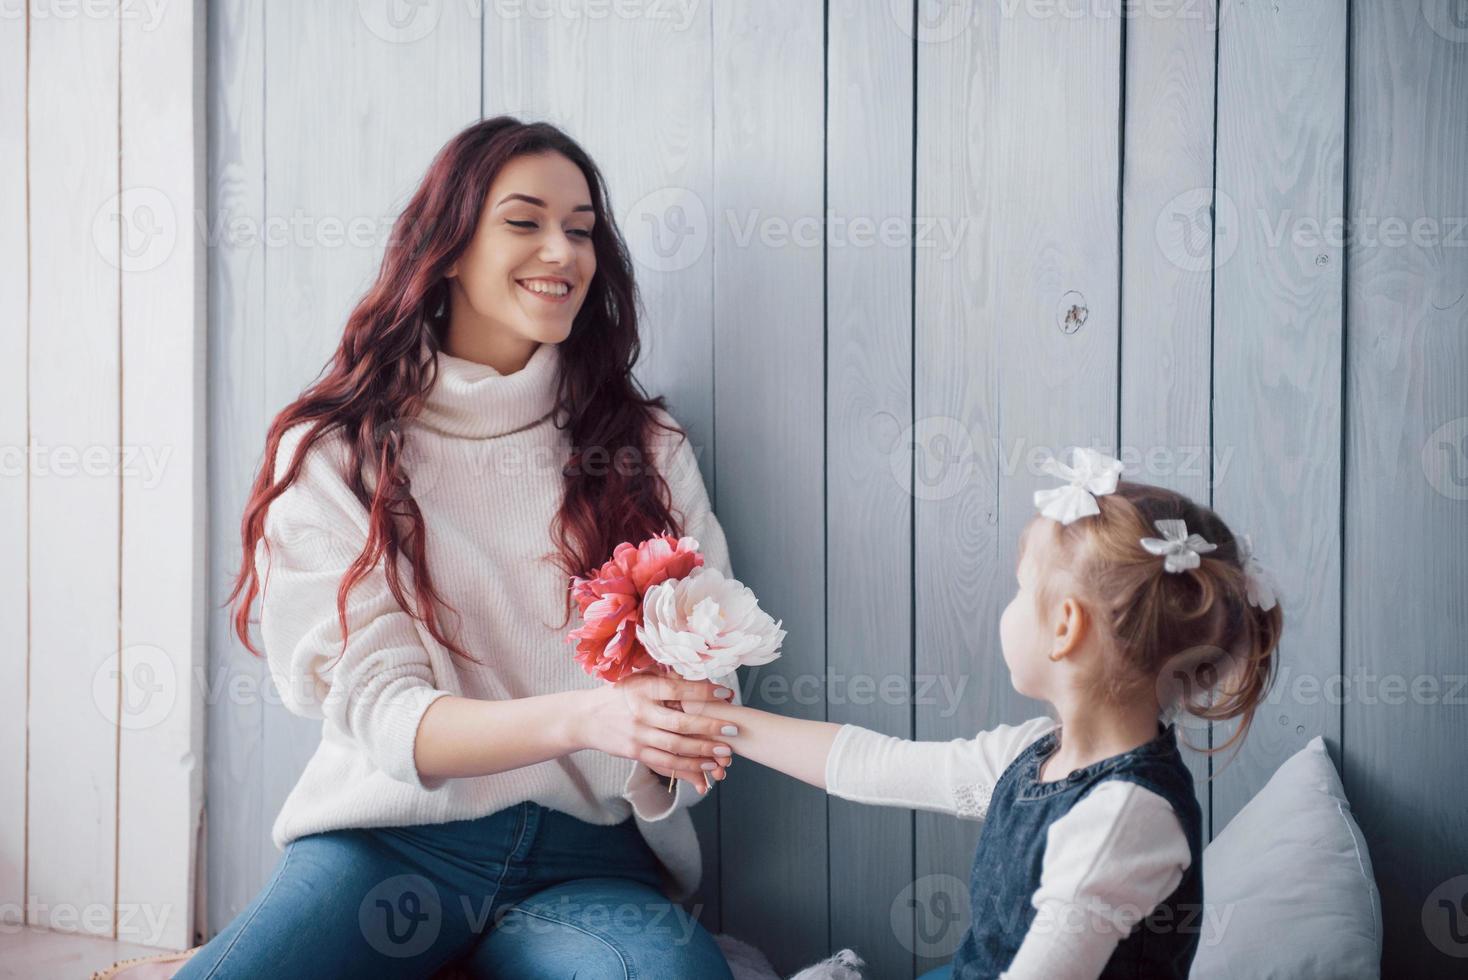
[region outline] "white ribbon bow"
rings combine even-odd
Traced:
[[[1211,552],[1218,547],[1197,534],[1188,532],[1184,521],[1180,519],[1163,519],[1153,522],[1164,538],[1142,537],[1140,544],[1151,554],[1163,556],[1165,572],[1176,573],[1199,567],[1202,553]]]
[[[1249,603],[1267,612],[1277,603],[1277,591],[1272,578],[1256,558],[1250,536],[1246,534],[1237,539],[1240,563],[1246,578],[1246,595]]]
[[[1120,461],[1103,453],[1084,447],[1075,447],[1072,452],[1072,466],[1066,466],[1052,456],[1041,465],[1041,471],[1067,481],[1066,486],[1034,492],[1034,503],[1042,515],[1067,525],[1080,518],[1100,514],[1096,496],[1113,493],[1124,468]]]

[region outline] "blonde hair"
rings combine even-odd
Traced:
[[[1266,611],[1248,602],[1247,579],[1235,536],[1215,512],[1169,489],[1120,480],[1114,493],[1097,496],[1100,513],[1065,525],[1039,515],[1026,527],[1025,537],[1048,525],[1055,547],[1054,574],[1041,576],[1037,589],[1038,612],[1046,618],[1064,584],[1069,584],[1097,624],[1113,641],[1095,694],[1114,701],[1124,700],[1151,685],[1165,708],[1171,705],[1207,721],[1241,720],[1237,730],[1223,745],[1196,750],[1216,754],[1242,739],[1273,680],[1283,619],[1279,604]],[[1161,536],[1154,522],[1165,519],[1183,519],[1189,533],[1196,533],[1218,547],[1201,555],[1199,568],[1167,573],[1163,559],[1141,547],[1140,538]]]

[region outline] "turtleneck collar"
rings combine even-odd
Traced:
[[[450,355],[442,350],[437,353],[437,378],[430,390],[419,418],[424,425],[446,435],[468,438],[488,438],[512,433],[541,421],[553,411],[559,386],[560,362],[559,345],[542,342],[521,370],[505,376],[488,365]],[[425,349],[423,358],[426,362],[432,354]]]

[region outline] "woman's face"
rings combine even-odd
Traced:
[[[476,231],[464,253],[450,270],[451,296],[450,353],[492,363],[504,371],[499,361],[517,359],[520,367],[540,343],[559,343],[568,336],[597,268],[591,237],[595,218],[588,185],[579,167],[557,152],[515,157],[500,169],[484,202]]]

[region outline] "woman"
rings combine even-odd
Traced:
[[[630,372],[639,352],[633,273],[597,168],[578,145],[554,127],[499,117],[473,124],[443,147],[396,226],[375,284],[353,312],[327,372],[275,419],[241,528],[246,562],[235,585],[235,628],[249,649],[249,607],[261,595],[260,633],[272,674],[290,710],[323,719],[322,742],[278,816],[272,837],[285,852],[261,895],[175,975],[181,978],[427,976],[450,963],[481,977],[728,977],[728,968],[709,934],[675,904],[696,888],[701,860],[685,808],[725,775],[724,726],[663,703],[737,697],[737,688],[636,674],[613,686],[587,676],[570,656],[568,577],[600,566],[618,543],[668,531],[696,536],[709,564],[729,573],[726,539],[710,508],[691,447],[657,398],[643,397]]]

